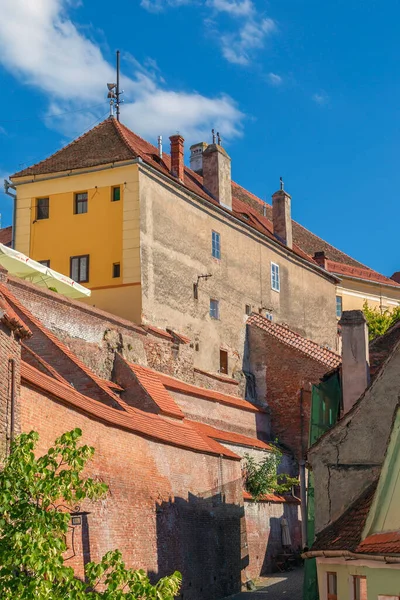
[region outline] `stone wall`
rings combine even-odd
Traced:
[[[6,454],[8,452],[12,435],[11,424],[12,398],[12,372],[14,368],[15,394],[14,414],[15,416],[15,434],[18,434],[20,430],[19,426],[20,422],[19,415],[20,366],[21,352],[20,342],[9,328],[0,323],[0,463],[3,461]]]

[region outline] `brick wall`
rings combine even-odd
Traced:
[[[240,462],[234,460],[187,451],[155,442],[97,421],[69,408],[24,384],[21,389],[22,427],[24,431],[35,429],[40,433],[39,452],[45,451],[59,434],[78,426],[83,430],[83,442],[94,446],[96,451],[93,461],[87,466],[87,474],[107,483],[110,491],[105,498],[95,503],[85,502],[81,508],[88,511],[87,522],[76,529],[76,549],[79,553],[71,562],[81,575],[83,566],[81,550],[85,550],[85,560],[98,560],[107,550],[120,548],[128,566],[147,569],[155,578],[177,569],[183,572],[183,598],[190,600],[220,598],[239,591],[242,567],[248,564],[247,554],[242,535],[244,511],[241,484]]]
[[[304,456],[308,446],[308,440],[311,400],[310,392],[311,384],[317,384],[319,380],[330,368],[308,357],[303,353],[280,342],[257,327],[248,327],[249,371],[255,375],[257,398],[260,403],[267,403],[270,413],[272,439],[277,437],[279,442],[291,450],[298,459]],[[306,390],[301,394],[302,389]]]
[[[18,434],[20,425],[19,412],[20,368],[21,347],[19,341],[15,337],[13,332],[0,322],[0,462],[3,460],[8,450],[12,433],[11,431],[12,393],[12,371],[14,368],[15,394],[14,412],[15,424],[15,433]]]

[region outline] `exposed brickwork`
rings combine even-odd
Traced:
[[[108,550],[119,547],[128,566],[146,569],[158,577],[179,568],[184,573],[183,595],[190,600],[200,598],[219,598],[239,591],[241,576],[241,521],[244,515],[239,462],[209,455],[200,455],[171,446],[162,445],[114,428],[60,404],[45,394],[23,385],[22,394],[22,425],[24,430],[36,429],[40,434],[39,452],[43,451],[64,431],[80,426],[84,433],[83,441],[96,447],[95,459],[88,465],[87,474],[109,484],[109,493],[105,499],[95,503],[85,503],[82,508],[89,511],[87,533],[90,544],[90,560],[97,560]],[[82,562],[76,559],[75,566],[82,572]]]
[[[254,375],[256,379],[258,401],[267,403],[270,413],[272,438],[278,437],[279,442],[291,450],[297,458],[304,457],[308,446],[308,438],[311,402],[310,388],[312,383],[316,384],[329,369],[326,365],[308,356],[301,351],[282,342],[255,326],[250,326],[248,330],[248,344],[250,349],[249,362],[249,369]]]
[[[15,433],[19,432],[20,423],[19,414],[20,369],[20,360],[21,354],[20,343],[14,332],[8,327],[0,322],[0,462],[3,461],[9,446],[12,435],[11,424],[12,400],[12,387],[13,369],[14,373],[15,388],[14,391],[14,415]]]

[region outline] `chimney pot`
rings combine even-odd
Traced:
[[[321,267],[326,270],[327,268],[327,258],[324,251],[319,251],[314,253],[314,261]]]
[[[369,384],[370,379],[369,366],[369,350],[368,329],[365,317],[361,310],[343,311],[339,324],[341,326],[342,342],[342,380],[343,412],[347,413],[358,399],[364,392]]]
[[[231,174],[231,159],[223,147],[218,144],[213,143],[206,148],[203,152],[203,185],[214,198],[222,205],[231,210],[232,210],[232,197]]]
[[[178,134],[176,135],[170,136],[171,148],[171,173],[181,181],[183,181],[184,177],[184,138]]]
[[[272,195],[272,216],[274,235],[289,248],[293,248],[291,211],[291,197],[287,192],[282,189],[280,189]]]
[[[203,175],[203,153],[207,146],[206,142],[202,142],[195,144],[190,147],[191,154],[190,155],[190,168],[194,171],[200,175]]]

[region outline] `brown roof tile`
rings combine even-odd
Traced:
[[[400,288],[400,283],[397,282],[369,268],[343,264],[343,263],[327,260],[327,270],[330,272],[340,276],[346,276],[352,278],[360,279],[390,286]]]
[[[175,418],[182,419],[184,418],[184,414],[175,401],[162,384],[156,372],[144,367],[132,363],[128,363],[130,368],[135,374],[140,384],[145,390],[160,409],[161,413]]]
[[[389,532],[372,534],[363,540],[356,549],[356,553],[381,554],[385,555],[390,554],[400,554],[400,530]]]
[[[138,409],[125,405],[125,410],[118,410],[81,394],[71,386],[48,376],[23,361],[21,367],[21,377],[23,381],[46,392],[70,406],[108,425],[122,428],[147,438],[153,439],[160,442],[202,453],[220,455],[237,460],[241,460],[235,454],[218,444],[218,449],[215,443],[209,444],[206,438],[193,429],[186,421],[173,421],[162,416],[144,412]]]
[[[251,326],[256,326],[281,342],[301,352],[314,360],[323,364],[330,368],[337,368],[341,363],[341,357],[333,351],[322,347],[318,344],[294,332],[286,326],[271,321],[261,315],[253,314],[247,319],[247,324]]]
[[[10,225],[9,227],[1,228],[0,231],[0,243],[7,246],[11,246],[12,238],[12,228]]]
[[[301,503],[299,499],[292,496],[285,496],[277,494],[266,494],[258,498],[258,502],[282,503],[288,503],[299,504]],[[254,501],[252,496],[248,491],[243,491],[243,496],[244,500],[250,501]]]
[[[377,480],[360,495],[360,496],[336,521],[328,526],[317,535],[310,551],[335,551],[333,550],[354,552],[357,548],[361,540],[362,531],[372,503],[377,484]]]
[[[233,444],[234,445],[238,445],[266,450],[270,450],[272,449],[271,445],[258,439],[233,432],[221,430],[206,424],[195,421],[189,421],[193,427],[207,436],[219,441]]]

